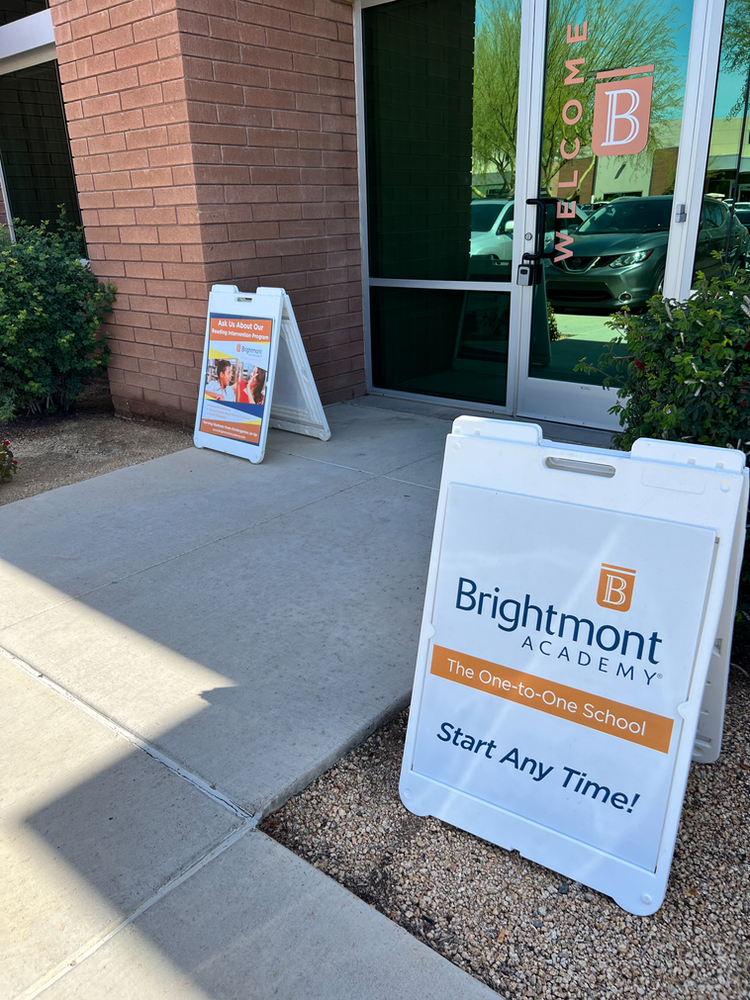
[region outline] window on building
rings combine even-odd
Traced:
[[[0,25],[4,25],[16,20],[41,12],[49,7],[48,0],[14,0],[0,0]]]
[[[80,218],[69,143],[56,61],[52,61],[0,76],[0,155],[11,217],[31,224],[57,219],[60,205],[65,207],[67,220],[80,225]]]

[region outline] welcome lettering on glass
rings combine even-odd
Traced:
[[[644,150],[648,140],[654,77],[641,74],[653,74],[655,66],[647,65],[598,72],[595,79],[610,81],[596,84],[595,93],[591,148],[594,156],[634,155]],[[586,58],[566,59],[565,66],[568,73],[563,83],[567,86],[572,86],[586,82],[579,69],[585,65]],[[576,125],[583,115],[583,105],[578,99],[571,99],[563,106],[561,114],[564,124]],[[554,262],[557,263],[572,256],[573,236],[557,232]],[[567,45],[586,42],[588,38],[588,20],[579,25],[568,25],[566,39]],[[575,219],[577,201],[560,199],[557,203],[556,219]],[[560,153],[564,161],[576,159],[580,151],[580,139],[576,138],[570,151],[564,138],[560,145]],[[578,188],[578,170],[574,168],[572,179],[558,181],[557,189]],[[631,77],[640,74],[636,79],[613,79],[617,77]]]

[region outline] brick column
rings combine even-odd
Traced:
[[[103,280],[112,280],[119,288],[113,320],[108,325],[113,352],[109,375],[115,406],[122,413],[188,421],[196,400],[200,305],[206,296],[206,278],[200,243],[197,200],[177,15],[174,0],[137,0],[112,6],[104,0],[51,0],[62,87],[84,228],[93,270]]]
[[[110,331],[113,350],[110,378],[115,405],[120,413],[191,422],[196,408],[208,290],[212,283],[235,283],[244,291],[263,285],[281,285],[289,291],[324,403],[364,392],[351,7],[336,0],[297,0],[277,4],[227,0],[136,0],[114,5],[106,0],[51,0],[64,98],[87,243],[95,274],[118,285],[118,298]]]

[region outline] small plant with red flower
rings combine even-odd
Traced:
[[[15,460],[8,440],[4,440],[0,446],[0,484],[9,482],[17,471],[17,460]]]

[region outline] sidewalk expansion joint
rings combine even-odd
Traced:
[[[96,939],[86,944],[43,978],[16,996],[14,1000],[34,1000],[62,978],[91,956],[163,898],[190,878],[253,829],[259,820],[259,816],[244,821],[230,833],[185,869],[171,878],[129,914],[113,924]]]
[[[417,483],[412,480],[400,478],[392,474],[382,477],[389,481],[412,487],[429,491],[438,494],[440,489],[426,484]]]
[[[291,451],[287,451],[277,447],[268,447],[267,450],[300,460],[322,465],[341,470],[354,472],[369,477],[373,479],[380,478],[383,474],[359,468],[359,467],[346,464],[333,462],[327,459],[306,455],[303,456]]]
[[[261,816],[252,815],[202,778],[183,767],[177,762],[137,735],[126,728],[85,700],[76,695],[6,647],[0,645],[0,653],[17,667],[38,681],[133,746],[142,751],[212,800],[235,815],[251,828],[255,827]]]
[[[17,996],[14,1000],[33,1000],[97,951],[152,906],[195,874],[248,833],[255,830],[262,817],[262,813],[251,814],[204,780],[186,769],[147,742],[83,699],[74,694],[63,686],[5,647],[0,646],[0,654],[15,666],[134,747],[142,751],[216,803],[235,815],[241,821],[234,829],[186,868],[168,880],[129,914],[114,923],[96,939],[86,944],[42,979]]]
[[[433,491],[438,493],[438,488],[407,480],[401,479],[395,474],[403,469],[407,469],[416,463],[412,460],[387,472],[374,472],[354,466],[339,463],[335,463],[325,459],[308,456],[300,456],[293,452],[288,452],[278,448],[269,448],[269,450],[295,458],[347,471],[351,471],[368,477],[372,480],[379,479],[400,482]],[[421,457],[420,461],[441,456],[443,452],[442,448]],[[339,493],[355,487],[344,487]],[[333,493],[329,496],[337,495]]]

